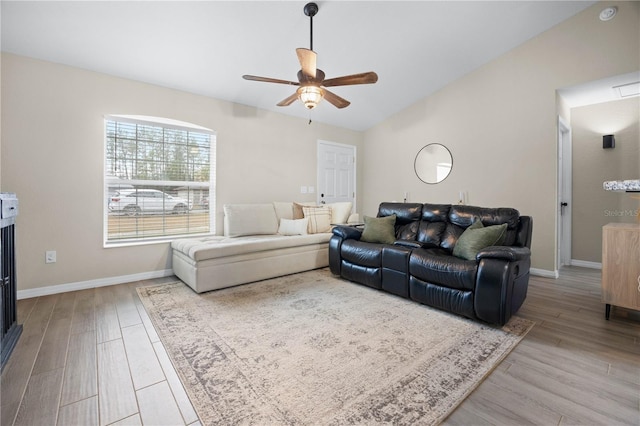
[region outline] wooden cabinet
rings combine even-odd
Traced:
[[[636,310],[640,310],[640,224],[635,223],[611,223],[603,226],[602,251],[602,300],[606,305],[606,318],[609,319],[611,305],[619,306]]]

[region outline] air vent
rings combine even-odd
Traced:
[[[623,98],[631,97],[640,95],[640,81],[636,82],[617,86],[612,87],[620,97]]]

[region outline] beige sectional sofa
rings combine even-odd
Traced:
[[[198,293],[328,266],[328,242],[332,235],[330,223],[345,223],[357,217],[351,214],[351,203],[339,203],[314,207],[291,202],[277,202],[261,204],[232,204],[224,206],[224,236],[214,236],[199,238],[186,238],[174,240],[171,245],[172,249],[173,272],[185,283]],[[305,218],[300,218],[300,209],[304,210]]]

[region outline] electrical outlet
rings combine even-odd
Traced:
[[[315,190],[314,186],[309,186],[308,189],[308,193],[314,193],[315,191]]]
[[[56,263],[56,251],[46,251],[45,256],[45,263]]]

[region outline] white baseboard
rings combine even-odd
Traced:
[[[598,262],[585,261],[581,260],[571,259],[571,266],[575,266],[588,268],[595,269],[602,269],[602,263]]]
[[[530,274],[532,275],[550,278],[559,279],[559,270],[547,270],[534,268],[530,268]],[[570,265],[571,266],[575,266],[596,269],[602,269],[602,265],[601,263],[586,261],[572,259]]]
[[[530,268],[530,274],[533,275],[549,278],[553,278],[555,279],[559,278],[559,271],[557,270],[554,271],[535,268]]]
[[[120,276],[70,283],[17,291],[17,299],[23,299],[48,295],[87,289],[126,283],[143,280],[165,277],[173,275],[173,269],[167,269],[165,270],[153,271],[135,274]]]
[[[91,280],[57,285],[17,291],[17,300],[23,299],[61,293],[100,287],[120,284],[143,280],[166,277],[174,274],[172,269],[153,271],[142,273]],[[532,275],[556,279],[560,276],[558,270],[554,271],[535,268],[529,268]],[[576,260],[572,260],[570,265],[598,269],[602,268],[601,263]]]

